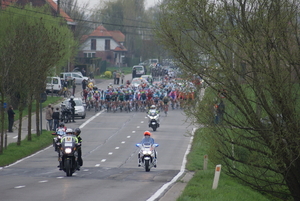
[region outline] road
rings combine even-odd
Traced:
[[[152,132],[155,140],[159,145],[157,149],[158,153],[158,161],[157,168],[152,168],[150,172],[145,172],[143,168],[137,166],[137,156],[138,148],[134,146],[142,139],[144,130],[149,130],[145,113],[140,112],[122,113],[121,112],[113,113],[89,111],[86,119],[76,119],[76,124],[67,124],[68,127],[81,127],[83,142],[82,146],[84,163],[82,168],[71,177],[67,177],[63,171],[59,171],[57,167],[58,163],[57,159],[57,155],[53,147],[49,147],[37,153],[10,166],[0,169],[0,188],[1,200],[8,201],[21,201],[76,200],[93,200],[114,201],[151,200],[158,190],[167,183],[171,181],[180,171],[183,159],[190,142],[190,136],[188,133],[193,129],[189,122],[185,122],[186,118],[181,110],[172,110],[166,118],[162,113],[161,122],[161,126],[156,132]]]
[[[65,200],[101,200],[118,201],[147,200],[162,186],[173,179],[180,170],[186,150],[190,141],[190,137],[186,134],[187,130],[191,130],[188,123],[185,123],[185,117],[180,110],[170,111],[170,115],[161,118],[161,126],[156,132],[152,132],[155,140],[160,145],[157,149],[158,153],[158,164],[157,168],[152,168],[150,172],[145,172],[143,168],[137,166],[137,155],[138,149],[134,146],[142,139],[144,130],[148,130],[147,121],[143,112],[121,113],[108,113],[104,111],[100,112],[86,120],[77,120],[85,124],[81,126],[82,128],[82,137],[84,142],[82,147],[84,164],[80,171],[76,172],[72,177],[67,177],[63,171],[59,171],[56,167],[58,165],[56,152],[50,147],[18,163],[0,170],[0,188],[1,200],[10,201],[18,201]]]

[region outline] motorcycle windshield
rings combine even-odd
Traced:
[[[72,147],[74,146],[76,141],[76,137],[73,135],[70,135],[66,136],[62,139],[62,143],[63,147]]]

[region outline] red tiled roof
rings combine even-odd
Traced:
[[[1,5],[2,9],[4,9],[11,4],[14,3],[18,2],[20,0],[2,0],[2,4]],[[52,9],[56,12],[57,12],[57,4],[52,0],[44,0],[44,2],[49,4]],[[61,9],[60,10],[60,14],[66,21],[70,22],[74,22],[73,19],[69,18],[71,17],[69,16]],[[24,0],[20,2],[25,3],[30,2],[30,0],[26,1],[24,1]]]
[[[114,39],[118,42],[121,43],[125,41],[125,35],[121,32],[118,30],[114,30],[116,31],[109,31]]]
[[[112,36],[109,31],[105,30],[107,29],[105,28],[101,25],[97,27],[89,36],[104,37],[112,37]]]
[[[8,6],[10,5],[8,4],[14,3],[18,0],[2,0],[1,8],[4,9]]]
[[[60,14],[66,21],[70,22],[74,22],[73,19],[69,18],[71,17],[69,16],[60,8]],[[54,1],[53,3],[53,0],[46,0],[47,3],[48,1],[48,3],[52,8],[53,9],[57,12],[57,5]]]
[[[127,51],[127,49],[123,46],[118,46],[113,50],[116,51]]]

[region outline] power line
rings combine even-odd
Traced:
[[[125,27],[132,28],[145,29],[151,31],[149,30],[154,30],[154,28],[145,27],[143,26],[129,25],[117,24],[102,22],[98,22],[89,20],[77,19],[76,18],[74,19],[70,17],[66,18],[61,16],[58,16],[58,18],[65,19],[71,19],[78,22],[79,21],[88,23],[97,24],[109,25],[114,26]],[[26,9],[11,5],[6,6],[9,7],[10,7],[27,11],[35,13],[39,13],[40,14],[51,16],[54,17],[50,14],[47,14],[42,12],[30,10]],[[32,16],[26,15],[30,17]],[[14,13],[13,11],[12,13]],[[17,14],[16,12],[15,14]]]
[[[28,17],[40,19],[40,16],[34,16],[21,13],[5,10],[2,11],[5,12],[11,13]],[[126,31],[126,34],[136,35],[141,36],[141,35],[147,37],[147,36],[151,37],[155,36],[152,34],[142,33],[142,34]],[[105,23],[102,23],[98,22],[85,20],[82,20],[80,21],[93,23],[97,24],[101,24],[112,25],[114,24]],[[45,21],[49,21],[57,23],[57,21],[53,19],[52,21],[49,17],[49,19],[44,19]],[[44,13],[32,11],[32,12],[39,13],[44,15],[53,17],[54,18],[52,15],[49,15]],[[83,25],[81,26],[88,28],[92,30],[95,30],[92,27]],[[139,28],[141,27],[130,26],[136,28],[140,29]],[[32,10],[24,9],[22,10],[30,11]],[[122,27],[130,27],[128,26],[122,25],[124,26]],[[65,18],[61,17],[59,17],[63,19]],[[152,30],[150,28],[150,30],[148,32]],[[120,26],[119,24],[118,26]]]

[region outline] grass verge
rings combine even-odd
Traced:
[[[41,150],[42,149],[47,147],[52,144],[52,142],[53,136],[51,135],[52,131],[49,131],[43,130],[42,135],[38,136],[36,134],[32,134],[32,140],[30,141],[29,142],[27,138],[21,141],[21,145],[19,146],[15,143],[11,143],[6,147],[8,148],[3,150],[3,154],[0,155],[0,167],[6,166],[13,163],[17,161]]]
[[[187,161],[188,161],[186,166],[187,170],[195,172],[194,176],[188,183],[180,197],[176,201],[216,201],[241,201],[239,200],[248,201],[258,200],[261,201],[270,201],[267,197],[252,189],[239,183],[235,179],[228,176],[221,172],[218,188],[214,190],[212,188],[214,176],[215,165],[208,162],[208,166],[207,170],[203,170],[204,156],[206,154],[207,146],[204,142],[203,143],[200,139],[201,132],[205,132],[205,128],[201,128],[195,132],[194,139],[192,145],[191,151],[187,157]]]

